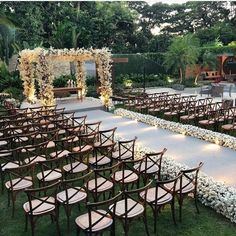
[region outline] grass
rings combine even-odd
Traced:
[[[171,211],[169,206],[165,207],[161,212],[158,219],[157,227],[158,235],[163,236],[213,236],[215,235],[220,236],[232,236],[236,234],[236,225],[207,207],[200,205],[200,214],[197,214],[195,208],[193,199],[187,197],[184,202],[183,215],[182,223],[178,221],[177,226],[174,225],[171,216]],[[8,209],[7,202],[7,196],[6,191],[0,195],[0,207],[1,211],[0,232],[0,236],[31,236],[30,227],[26,233],[24,230],[24,225],[25,221],[23,208],[22,207],[23,203],[27,201],[25,193],[20,193],[17,197],[16,209],[14,219],[11,215],[11,207]],[[82,207],[80,211],[75,205],[72,212],[70,232],[67,231],[66,217],[62,206],[60,209],[60,224],[61,234],[64,236],[76,235],[75,230],[75,225],[74,221],[76,217],[84,212],[84,207]],[[49,216],[44,216],[37,221],[35,235],[38,236],[44,236],[42,235],[52,236],[56,236],[56,229],[55,224],[52,224]],[[141,236],[145,235],[144,225],[141,220],[136,219],[130,223],[130,227],[129,236]],[[154,235],[153,230],[153,219],[151,210],[148,206],[147,214],[148,212],[148,224],[150,235]],[[116,235],[120,236],[125,234],[122,227],[121,222],[117,222],[116,229]],[[176,213],[178,213],[178,209],[176,206]],[[104,235],[110,235],[105,233]]]

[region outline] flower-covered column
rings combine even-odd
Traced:
[[[20,76],[23,83],[24,92],[23,92],[26,97],[26,98],[29,103],[33,103],[36,101],[35,92],[35,64],[30,61],[28,56],[27,50],[25,50],[20,53],[19,64]]]
[[[47,57],[47,52],[43,50],[39,56],[38,61],[37,73],[39,86],[40,91],[39,92],[41,104],[44,106],[48,106],[56,104],[55,103],[53,88],[53,83],[54,77],[51,73],[51,67]]]
[[[101,84],[99,88],[100,90],[101,99],[105,107],[108,108],[112,105],[112,102],[110,98],[111,97],[113,92],[112,93],[111,65],[111,54],[108,50],[104,49],[103,50],[98,52],[95,56],[95,58],[97,66],[97,71],[99,78]]]
[[[85,97],[87,93],[86,76],[85,63],[80,61],[78,61],[77,64],[76,75],[76,79],[77,87],[81,89],[81,90],[78,91],[78,94],[80,98],[84,98]]]

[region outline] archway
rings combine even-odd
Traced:
[[[85,97],[87,92],[86,79],[86,73],[84,65],[84,62],[90,60],[94,60],[96,64],[96,69],[100,84],[99,89],[100,94],[100,98],[105,106],[108,107],[111,105],[112,88],[111,69],[111,63],[112,63],[110,51],[106,48],[98,49],[55,49],[51,48],[47,50],[42,48],[35,48],[34,50],[30,50],[26,49],[19,53],[19,65],[20,75],[23,82],[24,93],[29,103],[34,103],[36,99],[35,80],[37,80],[39,85],[39,96],[41,104],[45,106],[55,104],[53,89],[53,83],[54,77],[52,73],[52,61],[56,59],[64,61],[75,62],[77,63],[76,70],[76,77],[77,87],[80,87],[81,96]]]

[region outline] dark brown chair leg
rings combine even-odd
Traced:
[[[172,216],[174,224],[176,225],[175,212],[175,201],[173,198],[171,205]]]

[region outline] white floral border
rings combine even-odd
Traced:
[[[212,178],[200,171],[198,181],[198,198],[201,203],[206,206],[210,207],[227,218],[236,224],[236,188],[227,186],[224,183],[216,181]],[[236,148],[236,138],[231,136],[207,130],[197,127],[189,125],[184,125],[179,123],[167,121],[150,115],[146,115],[120,108],[114,111],[114,114],[132,119],[146,123],[150,125],[162,128],[171,130],[171,131],[180,133],[195,137],[215,143],[227,147],[229,147],[235,150]],[[179,172],[181,170],[190,168],[188,166],[178,163],[171,158],[166,156],[164,156],[162,164],[162,174],[164,177],[171,178],[175,177]],[[140,145],[136,145],[135,156],[136,158],[140,158],[142,156],[146,153],[150,153],[155,152],[149,148],[143,147]]]
[[[184,134],[190,136],[207,141],[213,143],[226,147],[236,150],[236,138],[232,136],[225,134],[212,131],[197,127],[197,126],[181,124],[182,123],[173,122],[162,119],[156,117],[151,115],[147,115],[131,111],[126,109],[121,108],[114,110],[114,114],[124,117],[139,121],[150,125],[153,126],[165,129],[167,129],[174,132]]]
[[[227,186],[223,183],[215,181],[212,177],[207,176],[207,175],[200,171],[198,179],[198,193],[197,197],[202,204],[209,207],[213,209],[218,213],[221,214],[236,224],[236,189],[232,187]],[[174,178],[181,171],[179,170],[189,169],[189,167],[185,165],[178,163],[171,158],[164,155],[162,163],[162,168],[161,172],[163,177],[168,178]],[[136,145],[135,152],[135,157],[138,158],[142,157],[145,153],[153,153],[154,151],[148,148],[143,147],[140,145]]]

